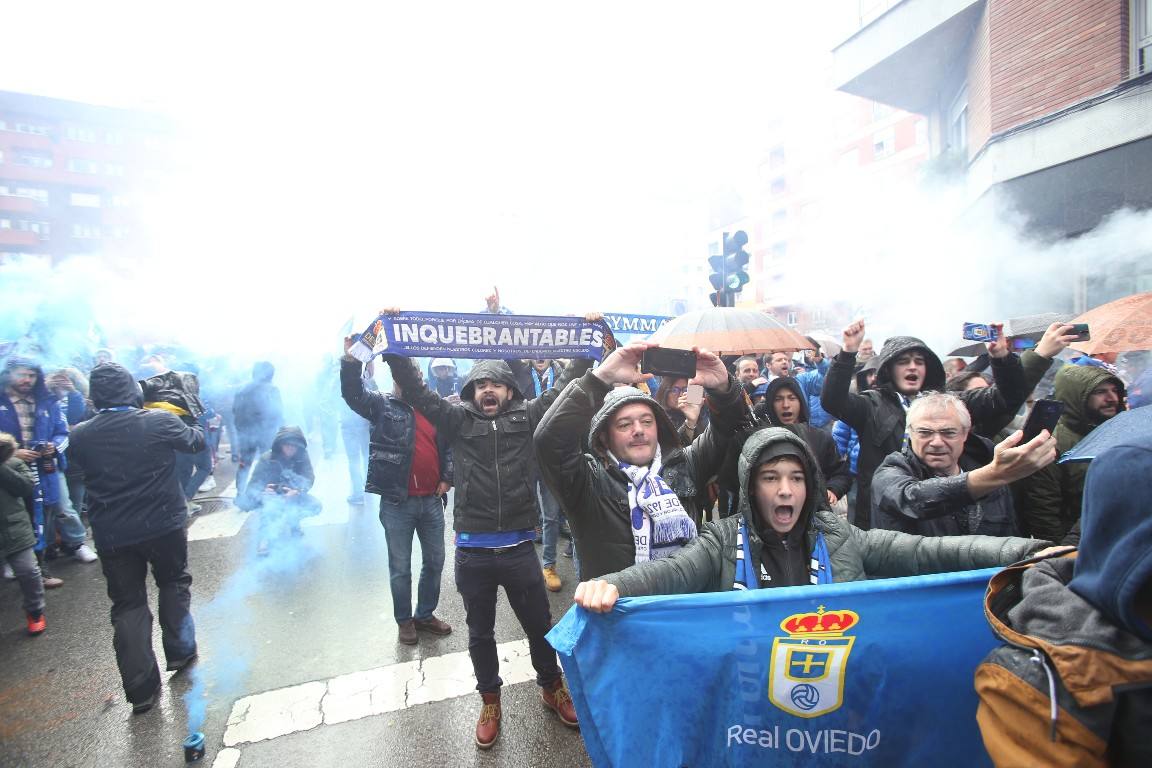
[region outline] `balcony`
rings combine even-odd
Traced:
[[[836,89],[919,114],[930,113],[939,99],[941,84],[964,79],[968,57],[967,50],[984,8],[984,0],[903,0],[863,27],[833,50],[833,78]]]

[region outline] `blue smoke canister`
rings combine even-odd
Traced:
[[[189,763],[199,761],[204,757],[205,751],[205,735],[201,732],[194,732],[186,738],[183,744],[185,761]]]

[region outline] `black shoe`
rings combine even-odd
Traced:
[[[45,560],[55,560],[61,557],[61,550],[59,546],[55,545],[51,545],[44,550],[43,556]]]
[[[564,538],[571,540],[573,536],[569,527],[566,523],[561,523],[559,527],[559,535]]]
[[[166,671],[170,671],[179,673],[195,663],[198,657],[198,653],[194,652],[191,655],[183,658],[168,662],[166,666]]]
[[[160,693],[160,687],[158,686],[150,696],[141,702],[133,703],[132,707],[133,715],[137,715],[145,713],[151,709],[155,705]]]

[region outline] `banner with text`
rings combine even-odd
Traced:
[[[612,313],[605,312],[604,320],[618,340],[623,342],[622,337],[640,336],[647,337],[673,318],[667,316]]]
[[[580,318],[551,316],[422,312],[402,312],[396,315],[381,315],[370,324],[350,350],[350,354],[363,362],[384,353],[415,357],[438,357],[517,359],[589,358],[597,360],[616,346],[612,334],[604,322],[589,323]]]
[[[990,766],[976,723],[975,668],[996,642],[983,616],[982,601],[987,583],[996,570],[987,570],[831,585],[623,599],[610,614],[598,615],[573,607],[547,636],[560,657],[574,698],[586,747],[595,766],[928,765]]]

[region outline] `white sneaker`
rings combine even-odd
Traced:
[[[15,575],[13,570],[11,566],[6,562],[3,565],[2,574],[4,579],[11,580],[15,580]]]
[[[90,563],[96,561],[98,558],[97,554],[86,544],[82,544],[72,553],[72,557],[84,563]]]

